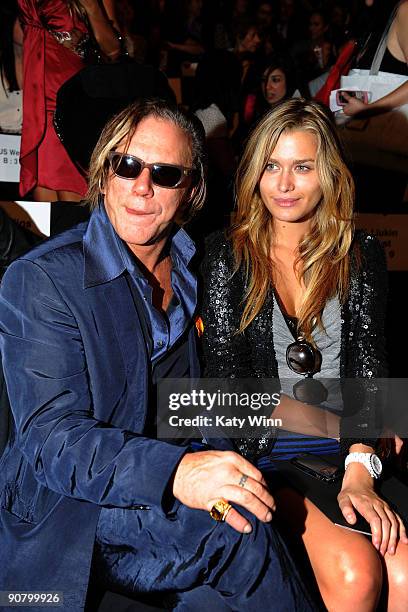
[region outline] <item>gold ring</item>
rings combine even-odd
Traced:
[[[218,522],[225,520],[229,512],[232,507],[230,503],[226,500],[222,498],[216,502],[212,507],[210,511],[209,511],[211,518]]]

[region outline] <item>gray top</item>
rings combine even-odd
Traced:
[[[318,348],[322,355],[321,371],[315,374],[314,378],[326,379],[324,383],[328,390],[329,394],[326,405],[335,410],[341,410],[342,406],[339,385],[332,380],[340,378],[341,319],[341,307],[337,297],[333,297],[327,302],[323,312],[322,319],[324,330],[316,328],[313,333],[313,337]],[[287,366],[286,357],[286,349],[294,340],[277,301],[274,295],[273,319],[274,345],[282,391],[293,398],[292,388],[294,383],[303,376],[294,372]]]

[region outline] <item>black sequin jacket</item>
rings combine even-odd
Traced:
[[[344,408],[340,431],[342,453],[346,454],[351,444],[361,442],[374,446],[380,430],[376,378],[385,378],[387,374],[384,331],[387,287],[387,275],[384,252],[378,241],[372,236],[360,231],[356,231],[352,247],[350,287],[347,302],[342,306],[341,331],[340,379],[356,379],[356,383],[346,396],[343,384],[343,398]],[[233,275],[234,265],[231,245],[223,233],[218,232],[208,237],[206,252],[202,266],[203,300],[201,315],[204,325],[202,340],[203,374],[209,378],[278,378],[278,366],[274,349],[272,319],[273,300],[270,292],[262,309],[243,334],[235,334],[242,315],[242,301],[245,289],[244,273],[240,269]],[[248,457],[257,455],[259,440],[251,439],[245,446]]]

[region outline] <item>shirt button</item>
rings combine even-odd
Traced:
[[[160,340],[157,343],[157,347],[160,348],[162,348],[164,345],[164,341]]]

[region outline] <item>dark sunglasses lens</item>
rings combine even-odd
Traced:
[[[182,177],[182,170],[176,166],[164,165],[155,165],[152,170],[152,179],[154,183],[160,186],[170,188],[175,187],[181,181]]]
[[[142,168],[141,163],[137,160],[131,157],[127,156],[116,155],[111,157],[111,161],[113,170],[119,177],[130,179],[134,179],[138,177],[140,173]]]
[[[288,366],[296,373],[301,374],[314,373],[315,369],[315,364],[316,358],[314,349],[309,343],[297,341],[288,346],[286,356]]]

